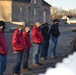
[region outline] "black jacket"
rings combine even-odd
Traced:
[[[50,38],[49,30],[48,26],[41,26],[41,29],[40,27],[44,40],[44,41],[48,41]]]
[[[50,29],[49,33],[53,35],[51,36],[58,38],[58,37],[60,34],[59,30],[58,25],[53,24]]]

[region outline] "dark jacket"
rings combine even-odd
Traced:
[[[58,25],[53,24],[50,29],[49,33],[52,34],[52,38],[53,37],[59,38],[58,37],[60,34],[59,30]]]
[[[48,26],[41,26],[41,29],[40,27],[44,40],[44,41],[48,41],[50,39],[50,35],[48,31],[49,31],[49,30]]]

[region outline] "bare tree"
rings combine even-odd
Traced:
[[[71,9],[68,11],[68,15],[73,17],[76,18],[76,9]]]
[[[58,18],[59,19],[64,16],[64,15],[69,16],[73,18],[76,18],[76,9],[71,9],[67,11],[60,8],[54,7],[52,5],[51,10],[51,19],[52,19]]]
[[[55,7],[51,7],[51,19],[58,18],[56,19],[60,19],[62,16],[67,15],[67,11],[63,10],[60,8]]]
[[[57,7],[51,7],[51,19],[57,18],[58,13],[59,11]]]

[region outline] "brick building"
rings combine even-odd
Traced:
[[[3,20],[9,22],[24,22],[28,24],[29,25],[33,25],[36,21],[40,21],[42,23],[46,22],[50,23],[50,6],[52,6],[48,4],[48,3],[43,0],[3,0],[5,1],[0,1],[0,20]]]

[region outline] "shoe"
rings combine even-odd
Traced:
[[[23,75],[21,72],[19,75]]]
[[[30,68],[26,68],[28,69],[23,69],[23,71],[27,72],[32,69]]]
[[[44,59],[48,60],[51,58],[47,57]]]
[[[13,74],[16,75],[20,75],[18,74]]]
[[[38,62],[39,66],[43,65],[40,63],[39,63]]]
[[[57,56],[51,56],[51,58],[57,58]]]
[[[16,75],[24,75],[21,73],[19,74],[13,74]]]
[[[23,75],[21,72],[19,75]]]
[[[51,56],[51,58],[55,58],[55,56]]]
[[[26,68],[29,70],[27,71],[31,70],[31,68]]]
[[[41,65],[38,64],[33,64],[33,66],[37,67]]]
[[[44,61],[45,59],[46,58],[42,57],[41,60]]]

